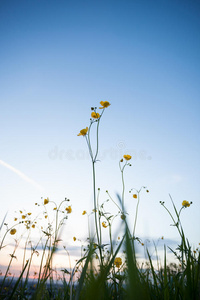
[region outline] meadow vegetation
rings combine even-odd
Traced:
[[[75,265],[64,268],[59,271],[55,269],[53,260],[62,244],[62,231],[68,218],[73,216],[72,206],[70,200],[66,198],[58,205],[47,197],[35,204],[41,212],[34,218],[32,212],[18,211],[11,225],[6,223],[6,218],[2,221],[0,229],[1,236],[0,245],[0,252],[6,249],[8,237],[13,236],[14,244],[7,270],[1,274],[0,289],[0,299],[88,299],[161,299],[165,300],[176,299],[200,299],[200,252],[198,247],[193,249],[185,235],[181,220],[182,211],[189,208],[192,203],[186,200],[181,203],[179,209],[175,206],[172,198],[168,199],[172,202],[173,211],[169,210],[167,205],[161,201],[164,211],[169,214],[173,226],[175,226],[180,237],[180,243],[175,250],[170,248],[177,263],[167,264],[167,244],[163,249],[164,262],[161,264],[158,254],[155,260],[136,233],[136,229],[140,200],[142,192],[149,193],[147,187],[143,186],[139,189],[130,189],[131,196],[137,202],[135,215],[131,217],[134,219],[133,228],[129,226],[126,208],[125,189],[126,185],[124,175],[126,168],[131,166],[131,155],[125,153],[119,162],[119,176],[121,176],[121,194],[113,198],[109,191],[105,191],[109,200],[117,210],[116,214],[106,210],[105,201],[100,204],[100,190],[96,185],[96,165],[98,161],[99,145],[99,129],[101,120],[105,111],[110,109],[110,103],[106,101],[100,101],[101,107],[92,107],[89,126],[80,130],[78,136],[85,139],[91,160],[93,184],[92,188],[93,198],[93,208],[91,212],[83,211],[82,215],[88,218],[88,234],[87,245],[83,247],[82,255]],[[12,273],[12,265],[17,258],[16,253],[19,247],[23,247],[23,255],[21,271],[17,279]],[[138,244],[145,249],[146,257],[143,263],[139,262],[136,249]],[[113,236],[113,224],[114,220],[123,232],[123,236]],[[38,271],[33,274],[32,269],[32,262],[36,256],[39,261]],[[31,235],[37,230],[38,240],[33,243]],[[103,240],[103,231],[107,231],[109,238],[109,242]],[[91,128],[95,134],[95,143],[91,143]],[[70,258],[70,254],[65,246],[66,257]],[[46,225],[40,224],[41,215]],[[49,212],[49,208],[53,213],[53,220]],[[75,235],[72,240],[77,241]]]

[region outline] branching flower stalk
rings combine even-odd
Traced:
[[[127,165],[131,166],[131,164],[127,162],[133,157],[129,155],[124,155],[125,163],[122,168],[121,164],[123,161],[123,160],[122,158],[119,162],[119,167],[121,172],[122,182],[122,214],[124,214],[124,199],[125,189],[124,174],[124,170]]]
[[[134,223],[133,232],[133,240],[135,237],[136,226],[137,222],[138,212],[140,200],[140,193],[143,188],[146,189],[146,188],[147,187],[143,186],[139,189],[141,190],[137,190],[134,188],[131,189],[130,192],[133,190],[134,190],[138,193],[137,194],[133,194],[133,198],[138,199],[136,207],[136,211]]]
[[[83,128],[78,135],[80,136],[84,136],[86,140],[88,147],[91,160],[92,164],[92,168],[93,188],[93,200],[94,204],[95,222],[96,233],[97,237],[97,241],[100,253],[101,261],[102,262],[101,246],[100,227],[100,222],[98,222],[99,218],[99,211],[97,203],[96,190],[96,182],[95,163],[97,162],[97,158],[99,149],[99,126],[101,118],[104,112],[105,108],[107,108],[111,104],[107,101],[102,101],[99,103],[103,106],[98,108],[102,109],[102,113],[100,114],[96,112],[97,107],[93,108],[91,108],[92,110],[89,128],[87,126],[84,130]],[[96,130],[96,151],[93,152],[91,144],[91,140],[90,135],[91,128],[94,123],[97,123]]]

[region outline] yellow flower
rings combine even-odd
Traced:
[[[49,203],[49,199],[48,196],[45,200],[44,198],[44,205],[48,204]]]
[[[87,212],[84,210],[82,213],[82,215],[85,215]]]
[[[71,206],[70,206],[66,207],[65,211],[66,210],[68,214],[72,212],[72,210]]]
[[[17,221],[17,218],[14,218],[14,221]]]
[[[22,213],[21,209],[19,212],[22,214]]]
[[[22,215],[22,219],[25,219],[27,217],[24,215]]]
[[[76,237],[73,237],[73,240],[76,241]]]
[[[79,132],[78,136],[82,136],[80,135],[85,136],[86,135],[88,131],[88,127],[87,127],[84,129],[80,130],[80,134]]]
[[[35,224],[34,225],[33,223],[32,228],[35,228]]]
[[[150,190],[146,190],[147,194],[149,191]]]
[[[102,222],[102,226],[105,228],[107,228],[107,226],[105,222]]]
[[[15,228],[10,230],[10,234],[13,235],[15,234],[17,230]]]
[[[99,103],[103,106],[98,108],[102,109],[106,108],[111,105],[108,101],[102,101]]]
[[[129,155],[124,155],[124,157],[123,155],[124,159],[128,161],[129,160],[133,157]]]
[[[133,194],[133,198],[137,199],[135,198],[137,198],[137,194]]]
[[[186,207],[185,208],[190,206],[190,203],[187,201],[185,199],[182,203],[182,206]]]
[[[100,114],[95,112],[92,112],[91,115],[91,117],[95,119],[99,119],[100,118]]]
[[[57,210],[57,207],[54,207],[53,210]]]
[[[114,261],[114,265],[118,268],[122,265],[122,259],[120,257],[116,257]]]
[[[47,218],[47,215],[45,215],[45,218]]]
[[[29,212],[28,215],[31,215],[33,213]]]

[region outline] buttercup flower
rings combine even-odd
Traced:
[[[48,204],[49,203],[49,199],[48,196],[45,200],[44,198],[44,205]]]
[[[107,226],[105,222],[102,222],[102,226],[105,228],[107,228]]]
[[[33,213],[29,212],[28,215],[31,215]]]
[[[15,228],[10,230],[10,234],[13,235],[15,234],[17,230]]]
[[[34,225],[33,223],[32,228],[35,228],[35,224]]]
[[[22,215],[22,219],[25,219],[27,217],[24,215]]]
[[[128,161],[129,160],[133,157],[129,155],[124,155],[124,157],[123,155],[124,159]]]
[[[86,213],[85,209],[82,213],[82,215],[85,215]]]
[[[80,135],[85,136],[86,135],[88,131],[88,127],[87,127],[84,129],[80,130],[80,134],[79,132],[78,136],[82,136]]]
[[[190,206],[190,203],[187,201],[185,199],[182,203],[182,206],[186,207],[185,208]]]
[[[17,221],[17,218],[14,218],[14,221]]]
[[[103,106],[98,108],[100,109],[102,109],[106,108],[111,105],[108,101],[101,101],[100,104]]]
[[[76,237],[73,237],[73,240],[76,241]]]
[[[118,268],[122,265],[122,259],[120,257],[116,257],[114,261],[114,265]]]
[[[68,214],[72,212],[72,210],[71,206],[70,206],[66,207],[65,211],[66,210]]]
[[[137,198],[137,194],[133,194],[133,198],[137,199],[135,198]]]
[[[91,115],[92,118],[97,119],[100,117],[100,114],[95,112],[92,112]]]

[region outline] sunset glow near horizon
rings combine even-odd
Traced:
[[[100,203],[108,199],[107,190],[117,203],[117,194],[122,195],[122,186],[119,161],[125,153],[131,155],[131,167],[127,167],[124,174],[126,183],[125,198],[125,205],[131,229],[135,218],[136,201],[129,191],[133,188],[139,190],[141,186],[146,186],[150,193],[141,192],[141,200],[139,208],[136,235],[147,245],[149,240],[159,241],[163,250],[163,244],[176,246],[180,239],[168,215],[159,202],[165,201],[166,206],[173,210],[169,194],[179,210],[184,199],[192,203],[191,207],[182,210],[181,218],[186,236],[194,247],[199,245],[200,211],[199,189],[200,167],[199,147],[200,75],[200,1],[179,1],[52,1],[16,1],[0,1],[0,27],[1,37],[0,58],[1,106],[0,127],[1,143],[0,168],[1,184],[0,195],[1,207],[0,216],[1,224],[6,214],[5,224],[14,225],[14,218],[20,216],[19,210],[29,212],[46,226],[43,212],[44,208],[34,203],[42,204],[45,197],[58,204],[66,198],[70,199],[70,204],[72,208],[62,232],[61,255],[69,263],[62,245],[66,246],[73,261],[81,255],[81,245],[85,243],[88,236],[88,224],[87,215],[82,215],[83,209],[90,213],[93,207],[91,163],[85,138],[76,135],[90,124],[91,107],[96,107],[100,114],[100,101],[108,101],[112,104],[106,108],[100,124],[98,161],[96,165],[97,179],[97,188],[100,188]],[[0,270],[6,270],[15,236],[9,235],[5,240],[6,247],[1,250]],[[25,238],[24,234],[15,264],[21,266],[21,260]],[[117,213],[118,209],[110,202],[104,203],[109,212]],[[121,236],[119,219],[114,228],[114,238]],[[46,207],[49,211],[49,215],[54,218],[54,205],[51,201]],[[39,238],[39,231],[32,229],[33,239]],[[6,228],[4,224],[0,233],[1,241]],[[103,232],[106,242],[108,240],[106,228]],[[58,258],[57,266],[62,262],[62,258]],[[17,232],[18,239],[23,232]]]

